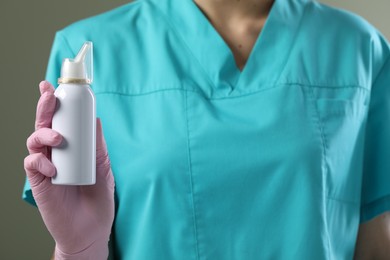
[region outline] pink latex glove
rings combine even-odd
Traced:
[[[41,96],[38,102],[36,114],[35,131],[27,138],[27,147],[30,154],[24,158],[24,166],[37,206],[46,226],[56,243],[55,250],[55,260],[66,259],[89,259],[98,260],[108,258],[108,243],[114,216],[114,190],[115,186],[105,141],[102,131],[102,126],[99,118],[97,118],[96,142],[96,184],[89,186],[74,186],[52,185],[51,178],[57,172],[51,161],[51,147],[59,145],[63,137],[57,132],[51,129],[51,123],[56,104],[56,98],[54,94],[54,88],[48,81],[42,81],[39,85]]]

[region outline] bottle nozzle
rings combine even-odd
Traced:
[[[77,55],[74,59],[64,58],[61,71],[61,78],[57,81],[60,83],[84,83],[88,84],[92,83],[93,79],[93,46],[92,42],[88,41],[84,43],[84,44]]]

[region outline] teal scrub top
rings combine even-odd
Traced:
[[[352,259],[359,225],[390,209],[390,44],[378,30],[362,18],[352,13],[309,0],[276,0],[243,70],[238,69],[231,50],[193,0],[136,0],[118,8],[71,24],[56,33],[48,65],[46,79],[56,86],[62,59],[74,56],[86,40],[94,42],[94,80],[92,87],[96,96],[97,116],[101,118],[116,183],[116,215],[112,231],[110,255],[116,259],[133,260],[181,259],[185,260],[282,259]],[[35,204],[27,181],[23,194],[24,199]]]

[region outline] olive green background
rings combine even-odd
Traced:
[[[129,2],[124,0],[69,0],[65,1],[49,0],[23,1],[12,0],[0,0],[0,42],[1,46],[0,65],[0,114],[0,179],[0,259],[32,260],[49,259],[53,251],[54,243],[43,223],[37,209],[22,201],[21,194],[25,178],[23,160],[27,156],[26,139],[34,130],[35,113],[36,105],[40,95],[38,87],[39,82],[44,79],[48,58],[55,31],[60,29],[71,23],[86,17],[100,13]],[[348,0],[342,1],[328,0],[323,2],[351,10],[361,15],[373,24],[390,39],[390,18],[386,18],[390,9],[390,0]]]

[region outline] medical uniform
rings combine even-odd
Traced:
[[[390,209],[390,46],[381,33],[358,15],[309,0],[276,0],[243,70],[238,70],[231,50],[193,0],[137,0],[113,10],[76,22],[57,32],[50,56],[46,78],[56,86],[62,59],[75,56],[85,40],[93,41],[95,70],[92,88],[96,94],[97,116],[101,118],[116,183],[116,216],[113,228],[111,255],[124,260],[171,260],[345,259],[352,259],[359,225]],[[34,204],[30,188],[26,181],[24,199]]]

